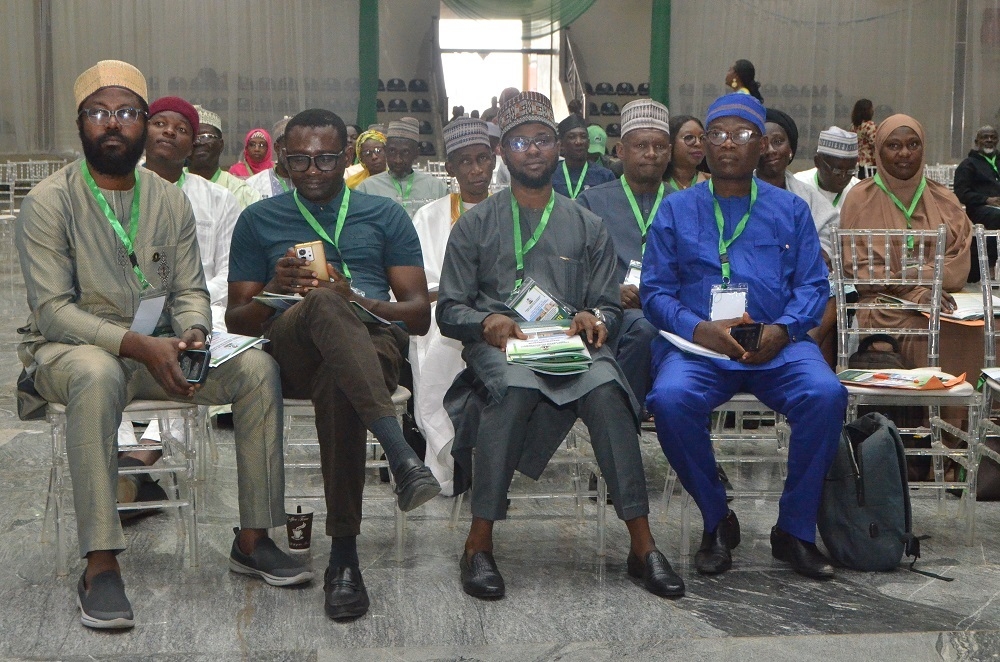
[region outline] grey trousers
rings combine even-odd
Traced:
[[[66,405],[68,462],[72,480],[81,557],[94,550],[122,551],[126,545],[116,507],[117,463],[117,432],[125,405],[135,399],[185,400],[167,395],[142,363],[119,358],[96,346],[48,343],[36,350],[36,389],[47,401]],[[264,351],[250,350],[211,370],[208,379],[192,399],[194,403],[208,405],[232,404],[235,430],[240,525],[244,528],[270,528],[284,524],[284,469],[282,453],[282,400],[277,363]]]
[[[640,309],[625,309],[620,331],[616,340],[615,357],[627,379],[630,387],[640,405],[645,409],[645,399],[650,387],[651,343],[658,335],[658,331],[644,316]]]
[[[626,393],[617,383],[609,382],[597,387],[570,405],[587,427],[597,463],[607,483],[618,517],[626,521],[649,514],[648,495],[633,413]],[[475,450],[471,507],[474,516],[493,521],[505,519],[507,508],[507,493],[516,468],[523,453],[531,453],[531,440],[525,438],[532,412],[544,396],[537,390],[509,386],[502,400],[490,404],[483,410]]]

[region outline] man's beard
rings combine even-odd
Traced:
[[[121,153],[106,153],[103,147],[104,142],[112,136],[106,133],[95,139],[88,139],[81,125],[79,132],[84,154],[89,165],[100,174],[118,177],[127,175],[134,170],[144,150],[147,134],[145,125],[141,136],[132,143],[121,133],[113,135],[126,143],[126,150]]]
[[[536,177],[527,174],[527,173],[508,164],[508,169],[512,180],[516,181],[523,186],[530,189],[540,189],[551,183],[551,179],[557,168],[558,164],[558,160],[554,160],[546,171]]]
[[[985,148],[981,149],[981,153],[985,155],[990,156],[996,153],[996,151],[997,151],[995,147],[990,147],[992,148]]]

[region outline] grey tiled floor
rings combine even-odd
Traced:
[[[0,312],[7,320],[0,338],[0,659],[53,659],[470,660],[505,662],[525,660],[927,660],[1000,659],[999,506],[980,503],[976,545],[962,546],[953,500],[942,515],[930,500],[916,499],[916,532],[930,534],[919,567],[956,578],[949,583],[901,570],[893,573],[840,572],[834,581],[820,584],[800,578],[770,557],[768,532],[776,516],[775,499],[740,499],[734,504],[745,531],[732,571],[719,578],[700,578],[679,553],[678,499],[665,519],[660,508],[665,463],[652,435],[642,440],[651,494],[653,534],[688,583],[687,598],[668,602],[645,593],[625,576],[626,531],[609,510],[607,557],[596,556],[596,505],[586,502],[582,524],[575,519],[572,501],[514,500],[510,520],[497,526],[497,558],[508,584],[508,597],[488,604],[465,596],[459,586],[457,562],[468,521],[467,506],[456,529],[448,528],[451,500],[439,498],[410,516],[401,561],[396,560],[391,510],[385,500],[368,503],[359,550],[373,607],[367,616],[348,625],[331,622],[323,614],[321,580],[297,589],[280,589],[228,572],[226,561],[236,519],[230,433],[218,433],[218,460],[206,487],[205,520],[199,527],[202,554],[199,568],[186,567],[183,538],[174,515],[160,514],[127,528],[128,550],[121,555],[127,589],[135,607],[138,627],[122,634],[89,631],[80,625],[74,590],[83,563],[71,556],[70,577],[55,578],[52,545],[40,543],[49,461],[47,425],[17,421],[13,405],[13,384],[18,371],[15,327],[24,322],[25,305],[9,242],[0,247]],[[320,576],[330,544],[318,535],[309,560]],[[317,485],[316,476],[293,472],[288,480],[296,486]],[[387,497],[387,488],[372,478],[369,494]],[[700,521],[693,523],[692,546],[700,536]],[[564,476],[555,475],[541,485],[565,483]],[[10,238],[0,226],[0,242]]]

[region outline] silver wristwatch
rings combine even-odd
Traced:
[[[606,317],[603,311],[599,308],[594,308],[589,310],[597,319],[599,324],[606,324]]]

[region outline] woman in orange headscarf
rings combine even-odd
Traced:
[[[947,188],[924,177],[924,132],[920,122],[908,116],[897,113],[879,124],[875,136],[875,158],[878,172],[877,176],[864,180],[849,192],[842,207],[840,227],[844,229],[893,229],[936,230],[943,223],[947,228],[947,244],[944,267],[942,307],[946,311],[953,309],[954,301],[948,292],[959,292],[965,284],[969,272],[972,225],[953,193]],[[974,383],[983,364],[983,329],[942,321],[940,341],[941,369],[953,375],[965,373],[968,380]],[[887,329],[926,326],[926,318],[916,312],[879,308],[858,311],[859,325]],[[882,292],[916,302],[928,303],[931,291],[923,287],[903,288],[890,286],[887,290],[861,292],[861,303],[873,303]],[[927,364],[927,346],[925,337],[904,336],[900,341],[903,358],[912,368]],[[875,262],[871,265],[859,264],[859,274],[866,278],[869,267],[876,276],[884,275],[886,260],[883,250],[875,247]],[[894,247],[889,258],[890,268],[898,272],[902,249],[900,245]],[[852,277],[852,265],[844,264],[846,275]]]

